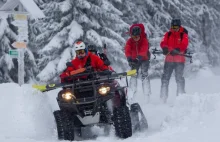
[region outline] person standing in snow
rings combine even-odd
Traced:
[[[168,96],[168,92],[169,80],[174,69],[175,71],[175,77],[177,85],[177,95],[184,93],[185,93],[185,80],[183,76],[185,61],[185,57],[180,55],[186,53],[186,52],[188,45],[188,33],[186,29],[181,26],[181,20],[179,19],[173,19],[171,22],[171,27],[169,31],[165,33],[165,34],[160,44],[161,47],[165,56],[165,61],[163,73],[161,80],[161,91],[160,96],[163,101],[166,102]]]
[[[125,47],[125,54],[127,58],[127,60],[131,69],[137,69],[137,74],[140,74],[141,76],[143,92],[148,98],[148,100],[151,93],[150,80],[148,76],[148,71],[150,62],[150,58],[149,45],[147,37],[145,31],[144,25],[142,24],[134,24],[130,27],[130,31],[129,32],[131,37],[127,40]],[[137,90],[137,76],[132,76],[130,80],[130,85],[133,92],[133,94],[135,94]]]

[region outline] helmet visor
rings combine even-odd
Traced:
[[[77,50],[75,51],[77,55],[84,54],[85,52],[85,50],[83,49],[79,50]]]

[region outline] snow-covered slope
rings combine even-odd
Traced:
[[[170,97],[167,104],[160,103],[159,96],[160,80],[152,80],[152,95],[150,103],[147,104],[145,99],[140,93],[137,97],[148,120],[149,125],[149,129],[144,132],[134,134],[134,136],[125,140],[120,140],[112,135],[108,137],[99,136],[96,140],[88,140],[91,141],[100,141],[105,142],[118,141],[131,142],[136,141],[167,142],[199,142],[218,141],[220,138],[219,131],[220,121],[220,89],[219,84],[220,76],[211,74],[207,76],[202,75],[190,79],[186,79],[186,88],[187,94],[177,97],[175,96],[176,88],[175,80],[172,78],[170,85]],[[5,142],[52,142],[57,141],[56,126],[54,122],[53,113],[54,110],[58,109],[56,101],[56,95],[59,90],[55,90],[44,94],[32,89],[30,85],[19,86],[15,84],[9,83],[0,85],[1,92],[0,99],[0,110],[1,114],[0,121],[1,126],[0,129],[0,141]]]

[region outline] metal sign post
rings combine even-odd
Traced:
[[[25,14],[13,14],[14,20],[12,23],[14,25],[18,27],[18,37],[17,41],[12,44],[13,47],[18,48],[18,53],[19,51],[18,58],[18,81],[19,85],[25,84],[24,83],[24,71],[25,73],[24,68],[24,48],[28,47],[27,46],[28,36],[28,28],[27,15]]]

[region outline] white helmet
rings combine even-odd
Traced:
[[[85,43],[81,41],[77,41],[74,45],[75,51],[80,50],[85,50],[86,48]]]

